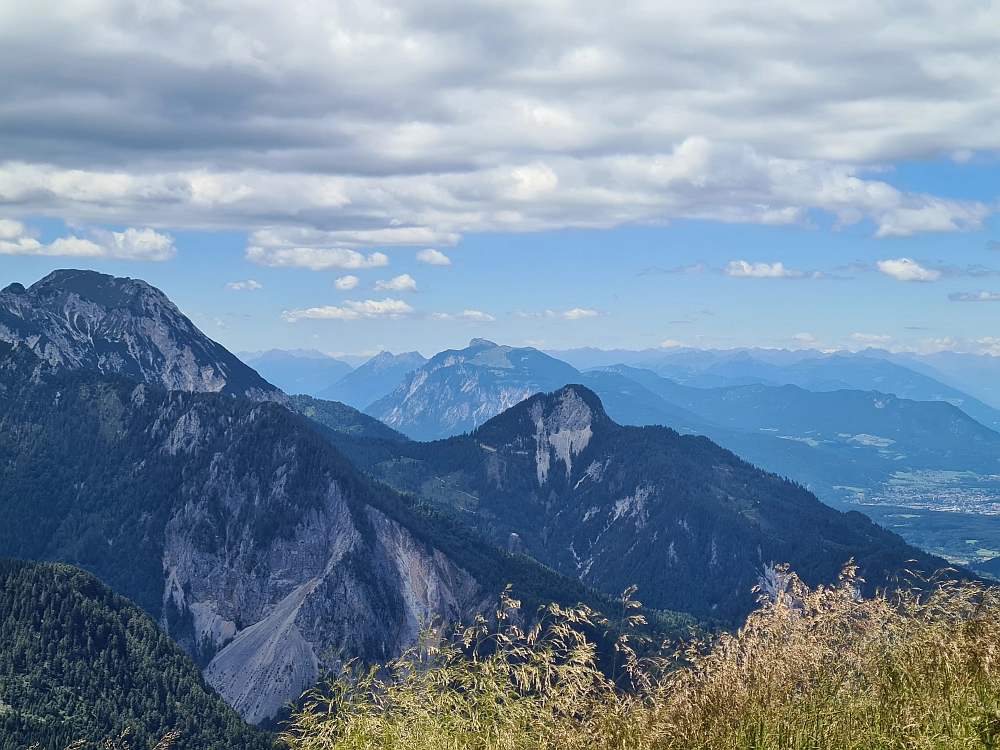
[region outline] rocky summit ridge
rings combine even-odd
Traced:
[[[111,375],[120,375],[167,390],[220,393],[255,400],[286,401],[285,394],[223,347],[202,333],[162,291],[141,280],[115,277],[93,271],[65,269],[55,271],[27,288],[15,282],[0,291],[0,341],[26,346],[57,370],[88,369]]]

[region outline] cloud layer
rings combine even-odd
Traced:
[[[170,235],[158,233],[151,229],[128,228],[123,232],[112,232],[100,230],[92,230],[90,239],[74,236],[59,238],[47,244],[39,242],[21,221],[0,220],[0,255],[45,256],[57,256],[100,259],[109,258],[145,261],[163,261],[171,258],[177,253]]]
[[[200,3],[105,0],[70,4],[41,0],[8,5],[0,22],[0,207],[8,216],[51,215],[82,223],[259,230],[247,252],[254,263],[351,270],[379,265],[375,256],[330,254],[331,250],[399,245],[450,246],[465,232],[538,230],[692,218],[772,224],[809,223],[809,209],[826,210],[842,226],[869,219],[880,237],[978,228],[994,206],[896,190],[864,167],[1000,148],[1000,97],[995,86],[1000,8],[972,0],[921,3],[710,0],[701,4],[579,1],[571,11],[558,1],[379,0],[361,5],[341,0],[291,0],[286,3]]]

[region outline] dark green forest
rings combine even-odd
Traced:
[[[21,750],[36,742],[48,750],[62,750],[75,740],[87,740],[87,748],[103,747],[104,740],[131,728],[131,746],[137,750],[151,747],[168,732],[179,731],[178,750],[263,750],[272,746],[273,737],[245,723],[205,681],[186,653],[161,630],[149,615],[84,571],[66,565],[37,563],[6,558],[0,560],[0,750]]]

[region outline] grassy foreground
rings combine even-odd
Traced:
[[[792,573],[777,576],[771,595],[739,631],[651,658],[638,658],[628,637],[633,604],[625,597],[618,644],[623,670],[615,685],[597,669],[594,645],[580,635],[576,626],[595,617],[589,610],[550,608],[538,626],[526,633],[515,625],[516,602],[505,601],[498,629],[479,622],[447,639],[429,630],[420,645],[379,672],[344,672],[308,698],[282,738],[292,750],[377,749],[519,750],[528,748],[715,749],[779,748],[821,750],[904,748],[1000,748],[1000,602],[995,591],[973,583],[939,582],[930,593],[860,599],[854,569],[847,567],[838,585],[809,591]]]

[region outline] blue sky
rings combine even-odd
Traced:
[[[335,354],[418,349],[426,355],[481,335],[505,343],[555,349],[578,347],[748,346],[1000,352],[1000,233],[996,233],[1000,99],[995,91],[1000,12],[984,2],[931,3],[902,12],[883,3],[730,2],[575,4],[572,24],[558,2],[472,3],[312,2],[232,6],[97,0],[11,9],[0,29],[0,129],[0,282],[30,283],[57,267],[86,267],[145,279],[162,288],[210,335],[233,349],[314,348]]]

